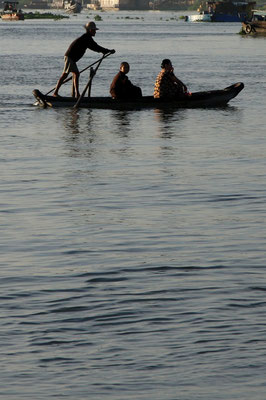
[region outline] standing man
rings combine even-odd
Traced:
[[[72,42],[69,47],[65,54],[65,63],[63,72],[60,78],[57,83],[53,96],[58,96],[59,89],[71,71],[73,75],[74,96],[78,98],[80,97],[79,88],[79,76],[80,74],[76,63],[86,52],[87,48],[93,51],[105,54],[109,53],[114,54],[115,50],[114,49],[110,50],[100,46],[93,40],[93,36],[95,36],[98,29],[92,20],[85,25],[86,33],[81,36]]]

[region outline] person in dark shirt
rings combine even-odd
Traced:
[[[60,78],[57,83],[53,96],[58,96],[59,89],[70,72],[72,72],[73,76],[74,97],[80,98],[79,87],[79,76],[80,74],[76,63],[80,60],[85,53],[87,48],[93,51],[105,54],[109,53],[114,54],[115,50],[114,49],[110,50],[106,48],[100,46],[93,40],[93,36],[95,36],[97,28],[93,21],[89,22],[85,25],[86,33],[81,36],[72,42],[67,50],[65,54],[65,63],[63,72]]]
[[[134,99],[142,97],[142,92],[140,88],[136,86],[133,85],[126,75],[129,72],[130,68],[129,64],[126,62],[122,62],[120,66],[120,70],[114,78],[111,84],[110,89],[110,93],[113,99]]]

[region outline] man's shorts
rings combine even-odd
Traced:
[[[64,59],[65,61],[63,73],[67,73],[67,74],[71,72],[79,73],[79,71],[76,62],[75,62],[70,58],[67,56],[65,56]]]

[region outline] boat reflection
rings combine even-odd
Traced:
[[[167,110],[161,109],[155,109],[154,111],[154,115],[156,122],[156,124],[158,131],[160,137],[169,138],[169,139],[173,137],[173,135],[180,135],[180,130],[182,133],[182,129],[179,128],[183,126],[182,125],[181,122],[185,120],[187,112],[187,110],[185,109],[181,109],[177,110],[171,109]]]
[[[132,112],[123,110],[113,110],[111,114],[112,118],[112,129],[114,133],[121,137],[128,137],[129,134],[132,133],[132,128],[131,124],[132,120]]]
[[[64,134],[64,138],[67,148],[69,157],[74,157],[91,158],[95,152],[95,148],[94,143],[97,137],[96,132],[95,126],[97,125],[97,119],[92,110],[87,110],[85,112],[80,113],[80,110],[70,109],[72,110],[67,109],[63,114],[61,109],[61,111],[57,113],[57,119],[60,125],[62,126]]]

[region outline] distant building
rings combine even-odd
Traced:
[[[97,10],[101,9],[100,0],[87,0],[89,1],[85,0],[87,1],[83,1],[84,6],[86,3],[86,7],[93,10]]]
[[[185,9],[194,4],[196,0],[88,0],[91,4],[86,5],[89,8],[95,8],[97,7],[108,10],[108,9],[125,10],[147,10],[151,9],[166,10],[178,10]]]
[[[128,10],[146,10],[150,9],[149,2],[149,0],[98,0],[102,9],[107,9]]]
[[[195,1],[196,0],[151,0],[150,5],[151,8],[159,10],[182,10],[186,9],[191,6],[194,5]]]
[[[53,0],[32,0],[32,1],[24,5],[25,8],[36,9],[46,9],[50,8],[51,2]]]

